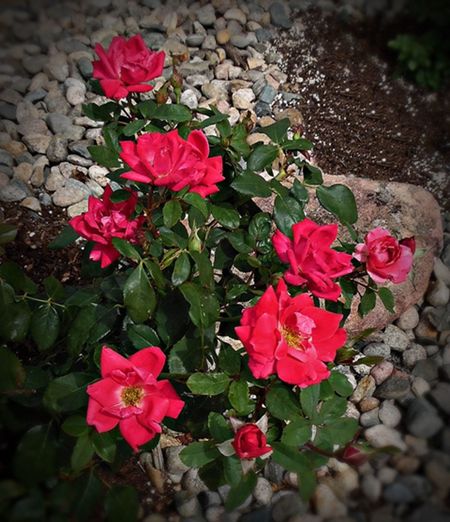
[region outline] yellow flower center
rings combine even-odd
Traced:
[[[304,349],[302,344],[305,338],[301,333],[292,329],[285,327],[281,328],[281,333],[285,341],[289,347],[299,350]]]
[[[144,393],[142,388],[134,386],[131,386],[124,388],[121,394],[121,399],[123,403],[126,407],[133,406],[137,406],[143,398]]]

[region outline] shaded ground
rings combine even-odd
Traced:
[[[303,114],[306,136],[315,143],[315,157],[318,164],[329,174],[349,174],[381,180],[410,182],[429,189],[444,208],[450,208],[450,91],[445,89],[439,94],[426,92],[401,80],[394,79],[394,69],[384,60],[388,57],[386,45],[387,34],[381,34],[378,23],[367,26],[360,23],[351,28],[332,16],[324,18],[320,12],[310,12],[300,17],[301,23],[275,41],[274,46],[283,56],[281,68],[288,74],[288,83],[283,86],[285,90],[300,95],[300,99],[292,102]]]

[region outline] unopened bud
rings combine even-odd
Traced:
[[[365,463],[368,459],[368,455],[357,448],[353,446],[349,446],[345,448],[345,449],[342,455],[342,460],[348,464],[354,466],[359,466]]]
[[[194,230],[191,235],[189,239],[188,248],[190,252],[201,252],[202,247],[202,243],[198,235],[196,230]]]
[[[155,93],[155,99],[158,104],[165,104],[167,101],[169,97],[168,93],[167,88],[168,87],[164,86]]]
[[[175,71],[172,76],[170,80],[172,87],[176,88],[181,89],[181,88],[183,84],[183,79],[181,75],[177,72]]]

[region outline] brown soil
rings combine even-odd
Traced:
[[[299,94],[301,98],[289,103],[300,110],[304,118],[305,134],[315,145],[315,158],[319,166],[329,174],[348,174],[382,180],[410,182],[429,189],[444,208],[450,209],[450,93],[448,89],[440,93],[428,93],[395,77],[394,67],[385,60],[389,57],[386,46],[388,34],[380,35],[379,25],[366,26],[359,24],[353,27],[342,24],[334,17],[325,17],[319,12],[310,12],[301,16],[302,30],[281,35],[273,44],[283,57],[282,67],[288,76],[288,83],[283,86],[286,91]]]

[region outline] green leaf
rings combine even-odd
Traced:
[[[66,225],[63,229],[59,234],[48,246],[49,249],[54,250],[60,249],[64,248],[72,243],[79,237],[77,233],[70,225]]]
[[[221,225],[227,228],[231,229],[235,229],[239,227],[240,221],[240,217],[239,213],[230,206],[229,207],[214,205],[210,204],[210,209],[213,216]]]
[[[316,417],[318,404],[320,395],[320,384],[316,384],[302,389],[300,392],[300,401],[302,409],[305,415],[311,419],[313,419]]]
[[[237,484],[233,485],[228,493],[225,503],[225,507],[227,511],[231,511],[235,509],[244,503],[247,498],[251,495],[256,485],[257,481],[257,476],[253,471],[249,471],[247,474],[243,475],[241,479]]]
[[[64,287],[62,285],[54,276],[49,276],[43,280],[45,290],[49,298],[55,301],[61,301],[64,299],[65,295]]]
[[[88,397],[86,393],[86,388],[93,378],[89,375],[81,372],[72,372],[72,373],[59,377],[50,382],[44,394],[44,404],[47,408],[56,412],[64,412],[73,411],[83,407],[86,405]]]
[[[27,485],[35,484],[44,481],[49,478],[56,472],[57,454],[57,446],[53,436],[48,425],[36,425],[26,432],[18,444],[14,458],[13,467],[15,476]]]
[[[251,150],[247,142],[247,138],[248,134],[246,127],[244,123],[240,123],[233,126],[232,130],[232,134],[230,142],[231,149],[232,148],[242,156],[247,157]]]
[[[241,366],[241,356],[239,352],[235,350],[230,346],[226,344],[222,343],[219,354],[219,365],[220,369],[230,375],[235,375],[239,374]]]
[[[327,424],[326,429],[329,437],[333,442],[333,444],[337,444],[342,446],[346,444],[352,440],[357,431],[359,427],[358,420],[351,418],[342,418],[335,419]]]
[[[283,385],[274,385],[269,391],[266,396],[266,406],[271,414],[278,419],[283,420],[292,420],[298,417],[301,412],[298,402],[293,392]]]
[[[272,457],[275,462],[279,464],[284,468],[289,471],[299,473],[306,467],[309,467],[305,456],[300,453],[297,448],[283,444],[279,442],[273,442],[272,444],[273,452]]]
[[[215,412],[210,412],[208,416],[208,427],[211,435],[216,442],[223,442],[227,440],[232,439],[234,435],[233,431],[230,425],[223,415]]]
[[[190,467],[199,468],[211,462],[221,455],[218,450],[211,442],[193,442],[184,448],[179,455],[181,460],[185,465]]]
[[[18,228],[10,224],[2,223],[0,225],[0,245],[2,245],[6,244],[15,240],[17,234]]]
[[[324,401],[321,406],[319,414],[320,421],[325,423],[333,419],[341,417],[345,414],[347,407],[347,402],[345,398],[341,397],[334,396],[329,399]]]
[[[177,223],[178,223],[181,218],[182,214],[182,209],[180,204],[178,200],[172,199],[165,204],[163,208],[163,216],[164,224],[167,228],[171,228]]]
[[[67,418],[63,423],[61,427],[64,432],[65,433],[71,436],[76,437],[87,434],[91,428],[87,425],[85,417],[80,415],[74,415]]]
[[[33,314],[31,324],[31,334],[34,341],[37,345],[40,351],[45,351],[52,347],[57,340],[60,329],[60,320],[57,311],[50,305],[41,305]]]
[[[347,397],[352,394],[353,388],[351,384],[345,376],[341,373],[337,371],[333,371],[328,380],[332,387],[334,391],[338,394],[343,397]]]
[[[141,263],[133,271],[126,281],[124,288],[124,303],[127,308],[128,313],[133,321],[139,323],[146,321],[154,311],[156,304],[156,297],[147,275]]]
[[[19,343],[24,341],[28,333],[31,322],[31,311],[28,305],[24,300],[20,302],[13,302],[7,305],[1,307],[0,333],[0,337],[6,341],[10,341]]]
[[[300,139],[297,139],[286,141],[282,144],[282,147],[284,151],[291,151],[289,150],[302,151],[309,150],[313,149],[313,144],[309,141],[303,138],[298,138]]]
[[[304,182],[309,185],[321,185],[323,182],[323,178],[322,171],[317,167],[308,163],[304,162],[301,165],[303,173]]]
[[[129,123],[123,127],[122,132],[123,135],[129,137],[133,136],[142,129],[146,126],[147,122],[146,120],[134,120]]]
[[[214,294],[207,290],[193,283],[187,282],[182,285],[181,284],[180,289],[185,299],[189,302],[190,306],[189,315],[195,326],[205,328],[212,325],[217,321],[219,314],[219,304]]]
[[[241,459],[234,455],[227,457],[223,457],[222,461],[224,472],[224,476],[226,483],[232,486],[237,485],[240,481],[242,477],[242,466]]]
[[[287,235],[291,236],[291,230],[293,225],[304,219],[305,216],[301,204],[296,199],[289,197],[283,198],[276,195],[274,207],[274,219],[276,224],[280,231]]]
[[[197,395],[205,395],[212,396],[221,394],[227,389],[230,379],[225,373],[194,373],[189,378],[186,383],[191,392]]]
[[[189,204],[201,212],[201,213],[205,219],[208,217],[209,213],[207,200],[200,196],[198,193],[189,192],[184,195],[182,199]]]
[[[269,197],[271,194],[271,190],[269,184],[259,175],[249,171],[246,171],[242,174],[237,176],[231,184],[232,188],[241,194],[253,197]]]
[[[178,286],[185,282],[189,278],[191,267],[188,254],[183,251],[180,256],[176,259],[171,279],[174,286]]]
[[[89,465],[91,461],[94,454],[94,447],[92,442],[88,434],[84,434],[79,437],[76,442],[71,456],[71,466],[74,471],[80,471]]]
[[[238,381],[232,381],[229,388],[228,397],[231,404],[236,411],[240,415],[247,415],[252,409],[254,405],[250,403],[249,396],[249,388],[247,382],[244,380],[240,380]]]
[[[119,108],[119,106],[117,102],[110,101],[101,105],[94,104],[94,103],[82,105],[83,112],[86,116],[95,121],[101,121],[108,122],[113,120],[114,118],[111,114]],[[100,93],[103,94],[103,92]]]
[[[198,340],[183,338],[174,345],[170,350],[168,358],[169,372],[177,374],[184,374],[193,372],[197,368],[200,363],[201,357],[201,352],[198,348]]]
[[[115,168],[120,166],[119,157],[116,151],[106,146],[93,145],[88,147],[89,152],[93,161],[107,168]]]
[[[305,464],[307,465],[302,466],[301,470],[298,474],[298,488],[300,496],[306,502],[310,500],[314,493],[317,485],[316,475],[311,465]]]
[[[269,145],[259,144],[255,148],[250,155],[247,161],[247,167],[250,171],[259,172],[264,170],[271,165],[274,160],[278,157],[279,150],[277,146],[273,145]]]
[[[361,317],[363,317],[368,314],[372,310],[373,310],[376,304],[376,293],[371,289],[367,288],[364,294],[361,298],[358,308],[358,312]]]
[[[70,326],[67,338],[67,346],[71,355],[78,355],[81,350],[88,340],[91,330],[97,324],[97,306],[100,306],[92,303],[80,309]]]
[[[284,428],[283,433],[281,440],[282,443],[289,446],[294,446],[298,447],[303,445],[310,440],[311,436],[311,426],[310,422],[303,418],[299,418],[292,421]]]
[[[286,138],[288,130],[290,126],[290,121],[288,118],[284,118],[271,125],[261,128],[259,131],[269,136],[274,142],[278,143],[282,143]]]
[[[103,485],[96,476],[92,468],[87,475],[87,473],[80,476],[78,480],[79,489],[74,506],[74,520],[86,521],[92,518],[92,514],[97,506],[99,505],[102,494],[102,489]]]
[[[214,287],[213,269],[209,255],[209,251],[205,249],[203,252],[190,252],[191,257],[193,258],[197,266],[198,270],[198,274],[201,284],[207,287]]]
[[[309,201],[309,194],[305,186],[296,179],[293,184],[291,191],[293,195],[298,202],[303,205],[304,204]]]
[[[94,431],[91,437],[95,452],[101,459],[107,462],[111,463],[114,461],[117,447],[111,432],[101,433]]]
[[[116,237],[112,237],[112,243],[116,250],[118,250],[120,254],[133,260],[139,262],[141,258],[139,253],[133,245],[127,241],[123,239]]]
[[[171,122],[186,122],[192,120],[192,115],[190,110],[187,106],[179,104],[164,104],[162,105],[158,105],[152,116],[155,119]]]
[[[6,347],[0,347],[0,392],[8,391],[12,391],[22,386],[25,378],[25,374],[21,362],[15,354]]]
[[[391,313],[395,313],[395,300],[392,292],[389,288],[385,287],[382,287],[378,289],[378,295],[386,309],[387,310]]]
[[[321,205],[327,210],[335,215],[343,223],[353,224],[357,221],[358,217],[356,202],[353,193],[347,186],[340,184],[336,184],[327,187],[321,186],[316,188],[316,194]]]
[[[17,291],[21,291],[28,294],[35,294],[38,289],[37,285],[26,275],[21,267],[12,261],[8,261],[0,265],[0,278],[2,278],[8,283]]]
[[[159,338],[155,330],[148,326],[143,324],[130,324],[127,328],[127,334],[135,349],[138,350],[148,347],[155,346],[159,346],[160,342]]]
[[[139,504],[139,500],[137,490],[131,486],[113,486],[108,492],[105,499],[105,509],[107,522],[135,522],[138,520]]]

